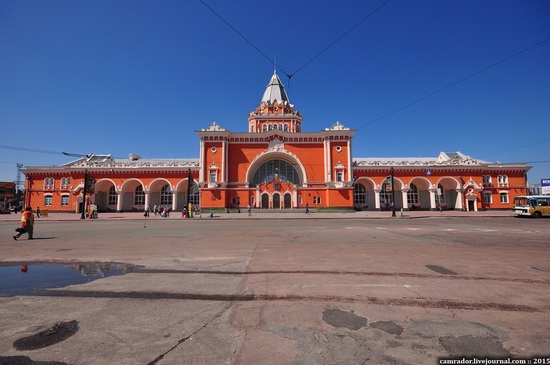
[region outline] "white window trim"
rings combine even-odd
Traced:
[[[52,206],[53,204],[53,195],[51,194],[44,194],[44,206]],[[47,200],[45,199],[49,198],[51,203],[47,204]]]
[[[61,206],[69,206],[70,195],[68,194],[62,194],[61,197]],[[67,204],[63,204],[63,199],[66,198],[67,200]]]

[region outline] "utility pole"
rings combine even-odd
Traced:
[[[20,201],[20,192],[22,193],[24,189],[21,169],[23,168],[23,164],[18,163],[16,164],[17,168],[17,174],[15,184],[15,189],[16,207],[20,207],[19,203]]]
[[[87,187],[88,181],[88,172],[87,168],[85,168],[84,173],[84,180],[82,209],[81,210],[81,219],[85,219],[86,207],[86,199],[87,191],[88,185]],[[75,157],[84,157],[89,158],[93,155],[91,154],[85,154],[87,155],[81,154],[76,154],[64,152],[62,152],[63,155]]]
[[[394,179],[394,170],[393,165],[390,169],[391,176],[392,194],[392,201],[391,205],[392,213],[392,217],[396,217],[395,206],[395,198]]]

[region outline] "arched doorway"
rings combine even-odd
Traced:
[[[261,197],[261,209],[269,209],[269,195],[267,193],[263,193]]]
[[[290,193],[286,193],[284,196],[284,209],[290,209],[292,206],[292,198]]]
[[[273,195],[273,209],[280,209],[280,194],[277,193]]]
[[[354,210],[372,210],[376,209],[376,198],[374,190],[376,184],[370,179],[362,177],[357,180],[354,185]]]

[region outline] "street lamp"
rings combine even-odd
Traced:
[[[189,167],[188,172],[188,178],[187,197],[187,205],[186,214],[187,218],[191,218],[191,213],[190,211],[192,207],[192,205],[190,201],[191,191],[192,178],[191,177],[191,170]]]
[[[392,201],[391,205],[392,213],[392,217],[396,217],[395,206],[395,198],[394,179],[394,170],[393,165],[390,169],[391,178],[392,194]]]
[[[86,202],[87,188],[88,176],[88,172],[86,168],[85,170],[84,175],[84,179],[83,198],[83,205],[81,211],[81,218],[79,219],[85,219]]]

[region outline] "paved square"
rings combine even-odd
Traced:
[[[70,263],[115,262],[141,266],[139,270],[86,283],[21,296],[0,298],[0,356],[25,356],[33,360],[75,364],[182,364],[437,364],[437,358],[463,356],[528,358],[547,354],[550,347],[550,227],[548,219],[521,219],[510,217],[453,217],[437,216],[412,219],[369,218],[356,213],[325,220],[321,213],[306,217],[273,217],[227,219],[112,219],[85,221],[37,221],[34,241],[11,239],[15,222],[0,222],[1,261],[28,265],[29,273],[37,261]],[[18,339],[44,331],[61,322],[78,321],[78,332],[61,342],[36,350],[18,350],[12,345]]]

